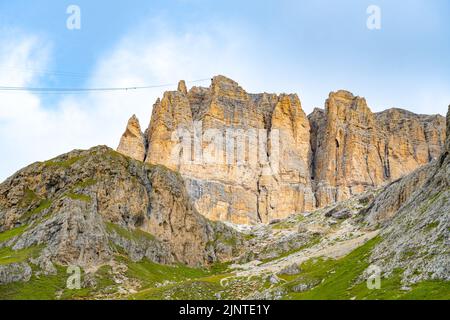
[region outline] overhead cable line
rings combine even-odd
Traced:
[[[55,88],[33,87],[20,87],[0,86],[0,91],[10,91],[8,92],[17,91],[23,91],[41,93],[74,93],[97,92],[125,91],[142,90],[156,88],[168,87],[178,85],[175,83],[170,84],[151,85],[143,86],[120,87],[86,88]],[[205,78],[186,82],[193,83],[202,82],[210,80],[210,78]]]

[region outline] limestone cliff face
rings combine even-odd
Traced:
[[[163,98],[154,105],[152,118],[148,131],[148,149],[147,162],[154,164],[161,164],[180,172],[185,179],[190,194],[198,210],[210,219],[231,221],[237,223],[267,222],[273,218],[284,217],[292,213],[310,210],[314,207],[314,198],[311,187],[309,165],[311,154],[309,142],[309,123],[297,95],[249,94],[235,82],[222,76],[213,78],[210,88],[193,87],[188,93],[184,83],[180,83],[178,91],[165,93]]]
[[[325,106],[324,119],[320,119],[322,123],[314,123],[315,132],[313,133],[316,144],[315,149],[314,166],[317,203],[319,207],[348,198],[351,194],[355,194],[363,191],[365,186],[372,185],[381,180],[381,167],[375,171],[369,171],[368,159],[379,159],[375,149],[369,147],[375,144],[374,137],[375,126],[374,119],[364,99],[357,97],[346,91],[340,91],[330,94]],[[312,117],[312,122],[318,121]]]
[[[213,77],[210,87],[194,87],[188,90],[184,81],[179,82],[178,91],[167,92],[155,103],[150,124],[145,134],[145,142],[141,144],[129,139],[118,150],[139,160],[143,159],[141,146],[136,155],[129,151],[133,149],[132,143],[147,146],[144,157],[148,163],[159,164],[180,172],[184,179],[190,196],[199,212],[211,219],[245,224],[259,222],[266,223],[273,219],[282,218],[294,213],[304,212],[349,198],[370,188],[395,180],[438,157],[445,143],[445,121],[443,117],[418,115],[399,109],[392,109],[379,113],[372,113],[364,99],[343,90],[331,93],[325,104],[325,109],[316,109],[307,117],[302,108],[300,100],[296,94],[249,94],[234,81],[222,76]]]
[[[125,155],[140,161],[144,161],[146,152],[146,145],[143,133],[142,133],[139,121],[135,115],[133,115],[128,122],[126,130],[122,137],[117,151]]]
[[[312,141],[314,153],[314,162],[313,166],[315,191],[318,207],[322,207],[328,204],[346,199],[371,187],[378,186],[386,182],[393,181],[411,172],[417,168],[437,158],[441,152],[445,141],[444,117],[438,116],[429,116],[417,115],[401,109],[392,109],[379,113],[372,113],[364,98],[356,97],[345,91],[339,91],[331,94],[326,102],[324,112],[315,111],[310,117],[313,129],[312,134]]]
[[[390,174],[392,180],[407,174],[417,167],[424,164],[437,159],[442,152],[445,140],[445,117],[439,116],[417,115],[408,111],[399,109],[390,109],[375,115],[378,126],[378,130],[381,134],[380,140],[385,140],[388,153],[389,166],[386,166]]]

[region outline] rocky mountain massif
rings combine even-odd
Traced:
[[[189,194],[199,212],[210,219],[242,224],[267,223],[274,219],[285,218],[291,214],[306,212],[343,200],[372,188],[391,182],[436,159],[442,151],[445,139],[445,118],[438,115],[433,116],[419,115],[400,109],[392,109],[379,113],[372,113],[365,100],[346,91],[332,92],[325,104],[325,109],[316,109],[308,117],[303,111],[299,97],[294,94],[249,94],[235,82],[222,76],[213,77],[210,88],[194,87],[188,91],[184,82],[180,82],[178,91],[167,92],[154,105],[150,125],[143,134],[136,116],[131,117],[118,149],[120,153],[151,164],[159,164],[179,172],[183,177]],[[207,162],[200,151],[210,150],[211,145],[219,161]],[[182,152],[177,149],[183,139],[189,141]],[[218,136],[211,137],[211,132],[217,132]],[[255,162],[250,161],[252,157],[258,157]],[[217,140],[226,142],[217,145]]]
[[[446,136],[441,153],[435,155],[432,143],[427,149],[432,161],[383,186],[369,188],[344,200],[265,223],[246,225],[212,221],[200,214],[187,182],[180,173],[164,166],[136,160],[105,147],[96,147],[86,151],[74,151],[51,160],[33,164],[19,171],[0,185],[0,299],[434,299],[450,299],[450,216],[450,134]],[[164,127],[142,136],[142,160],[148,159],[151,148],[145,136],[156,136],[167,133]],[[121,148],[136,142],[142,131],[129,128],[121,144]],[[311,130],[310,139],[322,148],[324,139],[318,125]],[[438,117],[414,116],[421,119],[427,137],[432,136],[429,126]],[[68,285],[77,267],[80,271],[80,287],[74,288]],[[279,107],[285,111],[295,103],[295,97],[287,97]],[[361,133],[365,130],[348,125],[347,131]],[[180,85],[179,93],[174,93],[174,99],[186,93],[185,87]],[[342,158],[352,163],[351,152],[346,150]],[[399,128],[411,128],[410,121],[402,120]],[[369,286],[377,277],[380,281],[378,288]],[[450,106],[446,126],[450,133]],[[129,125],[138,128],[138,122],[133,118]],[[178,109],[171,109],[170,114],[184,113]],[[332,129],[326,129],[325,135],[333,135]],[[297,157],[297,153],[288,153],[286,157]],[[310,117],[319,118],[317,109]],[[311,164],[322,160],[311,158]],[[316,197],[318,187],[312,188]],[[165,156],[156,152],[153,157]],[[274,122],[288,124],[280,119]],[[159,102],[168,107],[164,99]],[[379,113],[375,118],[384,119]],[[402,139],[399,135],[390,139]]]
[[[163,167],[150,165],[128,158],[106,147],[97,147],[87,151],[75,151],[46,162],[33,164],[17,173],[0,185],[0,258],[12,263],[0,263],[0,284],[29,279],[32,273],[31,263],[39,270],[38,274],[51,275],[57,272],[55,265],[74,265],[93,270],[102,265],[116,265],[115,259],[121,254],[131,261],[149,260],[161,264],[181,263],[192,266],[200,266],[230,259],[236,249],[230,246],[230,238],[236,246],[241,241],[235,231],[220,223],[210,222],[196,211],[189,199],[180,175]],[[22,257],[29,259],[29,263],[22,261]]]

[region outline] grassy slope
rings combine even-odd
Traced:
[[[338,260],[330,260],[318,259],[307,261],[301,265],[302,272],[295,276],[281,276],[289,282],[282,284],[288,291],[284,299],[429,299],[450,299],[450,282],[429,281],[413,286],[410,291],[401,291],[400,272],[388,279],[382,279],[380,290],[368,290],[365,281],[358,283],[357,280],[365,269],[369,266],[368,259],[371,250],[380,239],[373,239],[347,256]],[[242,298],[256,290],[260,291],[268,287],[267,280],[259,278],[249,280],[243,279],[233,279],[228,287],[224,287],[220,284],[221,280],[232,275],[226,272],[227,265],[217,265],[210,269],[192,268],[180,265],[174,266],[165,266],[147,261],[131,262],[122,256],[117,258],[128,266],[127,277],[138,280],[141,284],[140,292],[124,298],[141,300],[152,299],[217,299],[216,294],[220,292],[223,299]],[[55,299],[59,297],[63,299],[85,299],[100,294],[116,292],[118,286],[114,283],[108,266],[102,267],[96,274],[97,285],[95,289],[67,290],[66,285],[67,275],[64,268],[57,266],[57,275],[34,277],[28,283],[16,283],[0,286],[0,299]],[[22,261],[28,256],[30,252],[16,252],[11,259],[11,252],[3,249],[0,255],[0,263],[10,263],[14,261]],[[293,292],[293,287],[301,282],[316,285],[313,289],[300,293]]]
[[[301,265],[302,272],[300,276],[285,279],[290,281],[286,286],[289,291],[285,298],[288,299],[313,300],[322,299],[343,300],[354,299],[384,299],[388,300],[393,299],[450,299],[450,282],[438,281],[429,281],[423,282],[411,287],[411,290],[407,291],[401,290],[402,286],[401,281],[401,270],[398,270],[396,274],[386,279],[382,277],[381,284],[381,288],[377,290],[372,290],[368,289],[365,281],[357,281],[361,275],[369,266],[368,258],[372,249],[380,239],[376,237],[364,245],[358,248],[345,257],[338,260],[325,260],[321,259],[308,261]],[[294,292],[293,287],[300,283],[306,283],[319,284],[310,290],[305,292]]]
[[[166,266],[160,265],[146,261],[136,263],[128,263],[128,267],[127,276],[139,280],[142,285],[140,292],[129,297],[129,299],[144,300],[155,300],[168,298],[175,299],[212,299],[215,293],[220,290],[220,280],[227,275],[221,274],[227,265],[217,265],[210,269],[190,268],[182,265],[174,266]],[[156,287],[157,283],[161,284],[167,282],[163,287]]]
[[[0,243],[5,242],[17,236],[22,234],[26,229],[28,226],[25,225],[25,226],[18,227],[4,232],[0,233]]]
[[[287,283],[280,284],[289,291],[284,299],[450,299],[450,282],[430,281],[417,284],[408,291],[401,290],[401,269],[388,279],[382,279],[381,290],[368,290],[365,281],[357,283],[357,279],[369,265],[368,260],[371,251],[380,239],[375,238],[343,258],[336,260],[314,259],[301,264],[302,273],[295,276],[281,276]],[[141,284],[140,291],[126,298],[133,299],[217,299],[217,292],[224,299],[240,299],[256,291],[261,291],[268,288],[267,279],[260,278],[248,279],[232,279],[225,288],[220,284],[221,280],[232,275],[227,272],[227,265],[214,265],[211,269],[190,268],[182,265],[172,266],[159,265],[148,261],[132,262],[122,255],[116,259],[128,266],[126,277],[137,280]],[[54,275],[37,277],[33,275],[30,281],[25,283],[16,283],[0,286],[0,299],[84,299],[98,295],[116,292],[119,286],[113,282],[109,266],[102,267],[96,274],[97,286],[93,289],[71,290],[66,289],[67,275],[63,267],[57,266],[58,273]],[[42,248],[34,247],[18,251],[7,248],[0,249],[0,265],[27,261],[31,257],[37,255]],[[142,231],[125,229],[111,223],[107,223],[108,231],[117,233],[121,236],[132,241],[153,240],[153,236]],[[0,243],[7,241],[26,231],[27,225],[0,233]],[[294,292],[293,288],[300,283],[310,284],[313,288],[305,292]]]
[[[29,282],[18,282],[0,286],[0,299],[15,300],[53,300],[56,298],[56,294],[61,291],[62,299],[71,299],[78,298],[89,295],[90,290],[86,289],[76,290],[65,290],[68,275],[64,271],[66,270],[62,267],[57,267],[57,274],[49,276],[37,276],[33,275]]]

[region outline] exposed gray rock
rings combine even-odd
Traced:
[[[245,298],[248,300],[280,300],[286,293],[286,289],[282,287],[275,287],[277,288],[269,289],[265,290],[261,292],[256,292]]]
[[[297,285],[296,285],[293,287],[292,288],[293,291],[299,293],[297,292],[302,292],[306,291],[310,289],[310,286],[306,285],[308,284],[301,283]]]
[[[119,248],[125,251],[129,257],[132,261],[137,262],[142,260],[146,258],[151,261],[158,263],[165,264],[170,264],[175,262],[175,258],[170,251],[170,247],[166,244],[156,239],[141,238],[139,239],[128,239],[119,235],[117,232],[113,231],[109,233],[109,238],[112,243]]]
[[[49,257],[44,254],[42,254],[37,258],[31,258],[29,259],[30,263],[35,265],[39,267],[40,271],[39,271],[35,274],[39,275],[41,274],[48,275],[55,275],[57,274],[57,270],[56,268],[49,258]]]
[[[448,152],[444,152],[438,161],[431,165],[419,170],[396,183],[400,187],[390,186],[377,199],[369,212],[369,219],[376,208],[381,208],[389,203],[399,208],[389,220],[385,220],[386,225],[381,234],[382,241],[374,250],[371,257],[371,261],[382,268],[384,274],[389,275],[398,269],[403,270],[403,283],[415,283],[425,280],[450,280],[450,242],[449,237],[450,221],[449,217],[450,207],[450,156]],[[409,188],[407,192],[394,192],[402,187],[407,185],[402,189]]]
[[[278,284],[280,281],[278,277],[274,275],[271,275],[269,278],[269,282],[272,284]]]
[[[248,261],[252,260],[256,258],[260,260],[268,259],[272,259],[281,255],[287,252],[298,249],[304,246],[311,240],[314,235],[310,231],[305,233],[292,233],[282,236],[276,241],[269,243],[263,248],[261,252],[253,252],[253,255],[248,256]]]
[[[0,265],[0,285],[2,285],[14,282],[23,281],[29,281],[32,274],[32,270],[30,266],[26,263],[13,263],[6,265]]]
[[[413,197],[415,192],[420,192],[425,182],[433,175],[436,170],[435,163],[431,163],[420,168],[403,178],[395,181],[390,184],[369,204],[367,208],[363,209],[359,213],[368,225],[375,228],[389,221],[405,203]]]
[[[69,265],[88,266],[99,265],[108,261],[112,258],[112,252],[109,246],[109,242],[105,227],[101,218],[96,212],[94,204],[81,201],[77,201],[66,198],[61,201],[59,209],[55,211],[53,215],[22,235],[18,239],[13,247],[14,250],[20,250],[34,246],[45,245],[44,255],[49,259],[63,265]]]
[[[332,214],[332,216],[333,218],[341,220],[349,218],[351,215],[351,211],[348,209],[345,209],[341,210]]]
[[[279,275],[294,275],[299,274],[301,270],[297,264],[293,264],[281,270],[278,274]]]

